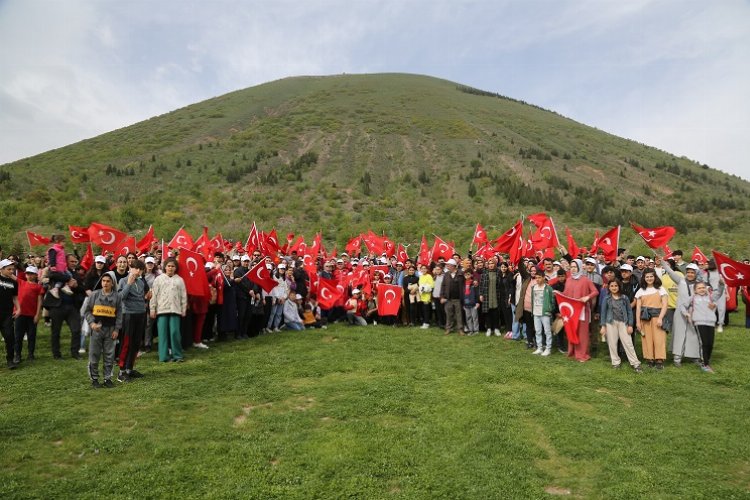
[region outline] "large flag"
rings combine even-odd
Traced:
[[[423,235],[420,248],[420,251],[418,255],[418,264],[430,265],[431,261],[432,261],[431,257],[430,250],[427,243],[426,237]]]
[[[213,252],[224,252],[225,244],[221,233],[217,233],[215,237],[210,240],[209,245]]]
[[[383,238],[380,237],[371,230],[368,230],[368,233],[361,236],[368,250],[371,254],[380,255],[384,250],[384,243]]]
[[[251,253],[257,249],[261,251],[261,241],[259,232],[256,225],[255,221],[253,221],[245,246],[246,253]]]
[[[26,233],[30,247],[37,246],[48,245],[51,243],[51,239],[38,234],[27,230]]]
[[[578,299],[566,296],[559,292],[555,291],[555,296],[564,325],[565,331],[569,342],[573,344],[579,344],[578,329],[580,319],[585,303]]]
[[[184,228],[180,228],[175,234],[174,236],[167,246],[171,249],[176,249],[181,248],[192,249],[194,245],[194,241],[192,237]]]
[[[450,259],[454,252],[453,246],[443,240],[439,237],[435,235],[435,241],[431,253],[433,261],[442,257],[446,260]]]
[[[205,260],[210,260],[211,252],[212,250],[211,245],[211,241],[208,237],[208,228],[204,226],[201,236],[195,241],[191,251],[193,251],[201,254]]]
[[[266,236],[265,241],[265,248],[267,252],[271,254],[277,254],[280,247],[277,232],[274,227],[271,232]]]
[[[383,250],[386,254],[386,256],[390,258],[391,257],[396,254],[396,246],[394,242],[385,236],[384,236],[382,240],[383,242]]]
[[[404,262],[406,262],[409,258],[404,246],[401,244],[399,244],[396,253],[397,261]]]
[[[113,247],[111,251],[113,252],[115,259],[120,256],[127,256],[128,253],[137,253],[138,248],[134,237],[128,236]]]
[[[522,220],[519,220],[515,225],[494,241],[494,247],[496,251],[504,253],[510,253],[512,249],[519,246],[519,239],[522,239],[523,227]]]
[[[325,309],[329,309],[335,306],[337,302],[342,296],[341,289],[339,289],[337,280],[319,277],[318,282],[318,297],[320,306]]]
[[[515,242],[513,247],[508,250],[511,263],[517,265],[520,261],[526,254],[526,249],[527,243],[531,243],[524,238],[523,237],[522,232],[518,232],[515,236]]]
[[[714,250],[711,252],[716,262],[717,268],[724,279],[725,283],[730,287],[750,286],[750,264],[746,264],[733,260],[728,256]]]
[[[704,253],[696,246],[695,245],[694,250],[691,259],[691,261],[698,262],[696,263],[702,264],[706,263],[708,260]]]
[[[82,227],[69,225],[69,231],[72,242],[78,244],[87,243],[91,241],[88,231],[88,227]]]
[[[532,234],[531,239],[535,250],[543,250],[551,248],[557,248],[559,244],[557,233],[551,218],[547,217],[545,219],[539,221],[538,229]]]
[[[652,228],[645,228],[638,225],[631,221],[630,224],[634,231],[639,234],[650,248],[655,249],[661,248],[668,244],[676,232],[675,228],[671,226],[664,226]]]
[[[534,224],[537,228],[541,228],[549,218],[545,212],[533,214],[526,216],[528,220]]]
[[[495,250],[489,243],[485,243],[476,251],[475,255],[483,258],[488,259],[492,258],[495,254]]]
[[[382,283],[377,286],[378,301],[378,314],[382,316],[392,316],[397,315],[401,304],[401,299],[403,291],[402,287],[395,285],[390,285]]]
[[[279,283],[271,277],[271,272],[266,266],[265,260],[261,259],[255,266],[248,271],[245,275],[249,280],[259,285],[266,293],[270,293]]]
[[[180,247],[178,259],[179,262],[178,273],[185,283],[187,294],[197,296],[208,296],[210,292],[207,276],[205,269],[205,261],[201,255],[184,247]]]
[[[580,250],[571,233],[570,228],[566,227],[567,242],[567,246],[568,254],[574,258],[578,258]]]
[[[155,236],[153,227],[151,224],[144,237],[139,240],[136,244],[137,249],[142,253],[146,252],[158,241]]]
[[[475,230],[473,239],[471,244],[477,244],[478,247],[481,247],[489,243],[488,242],[487,233],[479,223],[477,223]]]
[[[597,243],[598,248],[604,251],[605,260],[609,262],[617,259],[617,252],[619,244],[620,230],[620,226],[618,225],[605,233],[600,237]]]
[[[103,224],[92,222],[89,227],[88,231],[91,241],[106,250],[112,251],[117,248],[119,243],[127,237],[127,233],[124,232]]]

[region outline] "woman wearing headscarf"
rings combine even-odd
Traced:
[[[700,348],[700,339],[697,332],[685,319],[682,314],[674,314],[672,329],[672,334],[669,340],[668,350],[672,352],[675,366],[680,367],[684,357],[694,359],[696,363],[700,362],[701,355]],[[673,271],[668,261],[663,259],[662,266],[665,272],[678,285],[677,304],[677,310],[681,309],[685,304],[689,304],[692,299],[694,286],[699,280],[699,267],[693,263],[687,264],[684,278],[680,273]]]
[[[570,265],[570,274],[566,280],[563,294],[571,298],[577,299],[581,301],[585,304],[579,319],[578,330],[578,345],[571,342],[568,343],[568,357],[573,357],[580,362],[585,362],[590,359],[589,350],[590,339],[589,334],[590,323],[592,318],[591,301],[597,297],[599,293],[595,285],[583,273],[583,262],[579,259],[574,259]]]

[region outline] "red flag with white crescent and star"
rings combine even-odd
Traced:
[[[477,244],[478,247],[482,247],[488,243],[487,233],[478,222],[476,225],[474,236],[472,242],[473,244]]]
[[[78,244],[87,243],[91,241],[88,231],[88,227],[81,227],[77,226],[69,225],[69,231],[72,243]]]
[[[539,221],[538,229],[530,236],[535,250],[544,250],[550,248],[557,248],[559,244],[557,233],[551,218],[547,217],[546,219]]]
[[[167,245],[169,249],[173,249],[184,248],[191,249],[194,245],[194,241],[192,237],[184,228],[180,228],[176,233],[172,239]]]
[[[127,237],[127,233],[103,224],[92,222],[89,227],[88,230],[91,242],[95,243],[103,249],[111,251],[118,247],[118,244]]]
[[[90,243],[87,246],[87,250],[80,262],[80,266],[87,271],[93,266],[94,262],[94,256],[92,247]]]
[[[676,229],[671,226],[664,226],[652,228],[645,228],[638,225],[631,221],[630,224],[633,229],[645,242],[650,248],[655,249],[661,248],[668,244],[668,243],[676,233]]]
[[[262,259],[242,277],[246,277],[251,281],[259,285],[266,293],[270,293],[279,283],[271,277],[271,272],[267,267],[264,259]]]
[[[572,235],[570,229],[566,226],[567,246],[568,254],[574,258],[578,258],[580,250]]]
[[[433,261],[439,259],[437,258],[443,257],[446,261],[453,257],[454,249],[451,244],[447,243],[439,237],[435,235],[435,241],[431,253]]]
[[[207,276],[205,269],[205,261],[202,255],[186,248],[180,246],[178,260],[179,264],[178,269],[178,275],[183,279],[186,289],[188,295],[201,296],[208,296],[210,292]]]
[[[521,219],[517,223],[502,235],[493,241],[495,250],[504,253],[510,253],[512,249],[513,249],[519,246],[518,240],[522,238],[523,226]]]
[[[337,302],[342,296],[341,290],[338,288],[339,282],[335,279],[328,279],[320,277],[318,279],[318,300],[321,307],[325,309],[329,309],[335,306]]]
[[[43,236],[39,234],[27,230],[26,233],[30,247],[37,246],[48,245],[51,243],[51,239]]]
[[[212,250],[211,245],[211,241],[208,237],[208,228],[204,226],[203,231],[200,237],[195,241],[193,246],[192,251],[199,253],[203,256],[205,260],[210,260],[211,252]]]
[[[620,236],[620,226],[618,225],[603,234],[599,239],[597,243],[598,248],[604,251],[605,260],[609,262],[616,260]]]
[[[566,296],[555,290],[555,296],[561,316],[563,320],[565,331],[569,342],[573,344],[579,344],[578,329],[580,319],[585,303],[578,299]]]
[[[401,299],[403,291],[402,287],[395,285],[390,285],[382,283],[377,285],[378,309],[378,314],[382,316],[392,316],[397,315],[401,304]]]
[[[427,243],[426,237],[423,235],[419,253],[418,258],[418,264],[430,265],[431,261],[431,257],[430,250]]]
[[[729,256],[713,250],[712,253],[716,263],[718,270],[728,287],[750,286],[750,264],[746,264],[733,260]]]
[[[128,253],[137,253],[136,241],[134,237],[128,236],[117,244],[113,249],[112,252],[116,260],[117,257],[122,256],[127,256]]]
[[[695,245],[694,250],[691,259],[691,261],[698,262],[696,263],[702,264],[706,263],[708,260],[705,254],[696,246]]]
[[[144,253],[151,249],[154,243],[158,241],[155,236],[153,227],[151,224],[146,234],[136,244],[136,246],[140,252]]]
[[[406,251],[404,246],[401,244],[399,244],[396,253],[397,261],[406,262],[409,258]]]

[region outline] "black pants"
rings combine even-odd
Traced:
[[[422,302],[420,302],[422,307],[422,323],[425,324],[430,324],[431,322],[432,308],[432,303],[430,302],[426,303]]]
[[[706,325],[695,325],[701,338],[703,361],[704,365],[709,365],[713,349],[715,334],[715,327]]]
[[[440,303],[440,299],[433,297],[432,302],[434,308],[435,314],[436,326],[439,328],[445,328],[446,319],[445,310],[443,304]]]
[[[500,313],[499,308],[489,308],[486,314],[486,323],[487,328],[492,330],[499,329],[500,325]],[[481,324],[479,329],[482,329]]]
[[[52,308],[48,311],[51,322],[51,350],[54,358],[61,358],[62,356],[60,349],[60,336],[63,323],[67,323],[71,333],[71,341],[70,352],[72,357],[79,357],[81,324],[81,320],[79,311],[73,304],[65,304],[58,307]]]
[[[212,339],[214,336],[214,327],[216,323],[219,313],[221,309],[221,305],[217,304],[211,304],[208,308],[202,332],[202,341],[206,341]]]
[[[532,313],[524,310],[521,320],[526,326],[527,347],[536,346],[535,327]]]
[[[504,328],[506,332],[512,331],[513,319],[513,315],[511,305],[506,303],[507,304],[500,304],[499,308],[500,310]]]
[[[22,355],[23,339],[26,334],[28,341],[28,353],[30,357],[33,357],[35,352],[35,345],[37,329],[37,326],[34,322],[34,316],[18,316],[15,321],[15,356],[19,359]]]
[[[409,324],[416,327],[419,323],[419,318],[420,302],[416,301],[414,302],[410,302],[408,307],[409,313]]]
[[[482,312],[481,305],[478,311],[478,325],[479,331],[483,331],[487,328],[486,324],[487,322],[486,313]]]
[[[14,354],[15,337],[14,334],[14,322],[12,313],[10,313],[0,315],[0,330],[4,340],[6,352],[6,359],[9,364],[13,362]]]
[[[235,338],[243,338],[249,335],[251,316],[251,301],[244,299],[237,299],[238,325],[238,330],[235,335]]]
[[[146,326],[146,321],[147,313],[143,312],[144,313],[126,314],[123,315],[123,327],[121,343],[123,347],[120,354],[121,366],[126,370],[132,370],[140,347],[140,341],[144,334]]]

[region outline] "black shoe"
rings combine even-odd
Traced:
[[[97,389],[102,388],[101,384],[97,381],[99,380],[92,380],[92,387],[93,389]]]
[[[34,355],[33,354],[29,354],[27,357],[27,361],[34,361],[36,359]]]
[[[173,359],[173,362],[177,363],[181,363],[184,362],[184,358],[175,358],[177,359]]]
[[[102,386],[104,388],[113,388],[114,386],[113,382],[109,379],[106,379]]]
[[[615,369],[619,369],[621,368],[621,364],[616,364],[618,365],[612,365],[612,368]]]
[[[664,367],[662,362],[657,362],[655,366],[656,370],[663,370]]]
[[[129,378],[127,374],[123,371],[120,371],[117,377],[117,381],[121,383],[125,383],[129,382]]]
[[[81,360],[82,358],[80,354],[76,353],[76,354],[71,355],[71,358],[77,360]]]
[[[7,362],[7,364],[8,370],[15,370],[18,366],[17,364],[11,361]]]
[[[635,366],[634,369],[635,373],[640,374],[644,373],[641,367],[642,366]]]
[[[144,375],[141,373],[135,370],[131,370],[131,371],[127,373],[127,374],[130,379],[137,378],[142,378]]]
[[[53,356],[54,359],[60,361],[62,361],[64,358],[60,355],[56,355],[58,356]]]

